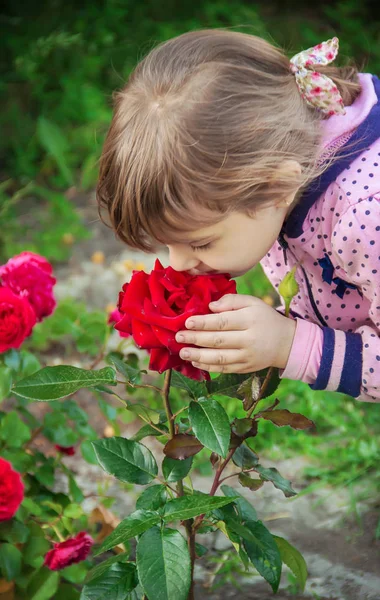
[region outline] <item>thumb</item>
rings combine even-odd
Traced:
[[[237,294],[226,294],[221,298],[217,301],[209,303],[209,308],[214,312],[222,312],[230,310],[236,310],[244,308],[251,306],[255,303],[255,298],[249,295]]]

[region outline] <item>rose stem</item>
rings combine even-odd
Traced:
[[[173,438],[175,434],[175,430],[174,426],[172,409],[171,408],[169,399],[170,385],[172,369],[168,369],[165,374],[164,383],[163,387],[161,392],[163,400],[168,422],[169,425],[170,437]]]
[[[169,398],[171,376],[172,370],[168,369],[165,374],[164,383],[162,391],[162,396],[169,426],[170,436],[171,440],[175,435],[175,429],[174,420]],[[193,579],[195,556],[195,533],[192,528],[192,519],[184,520],[184,525],[186,530],[188,541],[188,545],[191,561],[191,584],[187,600],[194,600],[194,584]],[[184,495],[183,481],[181,480],[177,482],[177,491],[178,497]]]
[[[220,483],[220,478],[221,474],[228,463],[231,459],[236,449],[237,448],[232,448],[229,452],[225,460],[221,463],[220,467],[216,470],[214,481],[209,495],[214,496]],[[205,514],[202,514],[197,517],[194,523],[193,530],[194,532],[198,529],[204,518]]]

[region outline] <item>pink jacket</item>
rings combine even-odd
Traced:
[[[305,381],[312,389],[338,391],[368,402],[380,402],[380,144],[380,79],[370,74],[359,74],[362,92],[352,105],[346,108],[346,115],[337,115],[323,121],[322,160],[338,148],[338,154],[343,156],[305,191],[300,201],[289,215],[278,239],[260,263],[275,288],[295,263],[302,261],[295,274],[301,290],[291,303],[292,315],[297,321],[296,332],[287,365],[281,377]],[[346,143],[358,142],[345,152],[351,156],[344,157]]]

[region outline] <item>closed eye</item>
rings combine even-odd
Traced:
[[[195,246],[191,245],[190,247],[191,247],[193,251],[200,250],[204,250],[211,247],[212,243],[210,242],[200,246]]]

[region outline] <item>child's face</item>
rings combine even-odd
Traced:
[[[183,242],[167,245],[169,250],[170,266],[176,270],[181,271],[186,270],[193,274],[207,273],[211,272],[228,273],[234,278],[242,275],[254,267],[265,255],[272,246],[278,236],[293,199],[293,197],[283,204],[261,208],[253,218],[242,212],[233,212],[222,220],[204,228],[194,231],[186,237]]]

